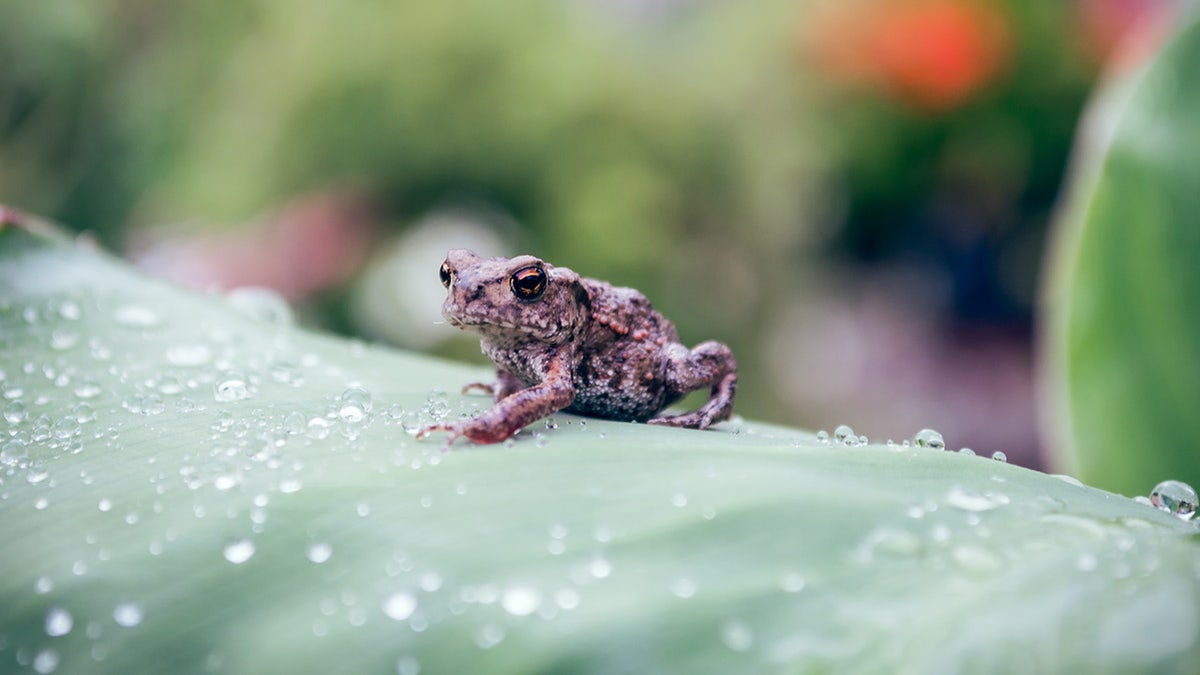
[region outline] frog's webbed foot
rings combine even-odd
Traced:
[[[683,394],[706,386],[710,387],[710,398],[702,407],[695,411],[674,415],[661,416],[648,420],[649,424],[689,428],[704,429],[715,423],[728,419],[732,412],[737,384],[736,363],[730,350],[723,344],[709,340],[688,351],[681,346],[678,352],[672,355],[667,374],[668,384],[671,390]]]

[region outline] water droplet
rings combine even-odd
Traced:
[[[430,571],[422,575],[420,581],[420,586],[423,591],[430,592],[434,592],[440,589],[443,583],[442,577],[438,573]]]
[[[851,445],[857,443],[857,437],[853,429],[848,425],[843,424],[835,428],[833,436],[835,442],[844,445]]]
[[[11,424],[18,424],[26,419],[28,416],[24,403],[19,400],[13,400],[5,405],[3,414],[6,421]]]
[[[958,453],[967,456],[975,456],[976,454],[972,448],[968,447],[963,447],[958,450]]]
[[[332,554],[332,548],[330,544],[323,542],[314,542],[307,547],[306,554],[307,558],[312,562],[318,564],[322,564],[329,560]]]
[[[322,417],[314,417],[308,421],[307,428],[307,436],[313,439],[323,439],[329,436],[331,429],[331,425],[329,421]]]
[[[915,555],[921,550],[921,540],[914,534],[906,530],[889,527],[879,527],[869,533],[860,545],[858,551],[858,556],[861,561],[868,562],[878,555],[906,557]]]
[[[304,432],[307,427],[307,419],[305,415],[298,411],[294,411],[285,416],[282,424],[282,428],[285,434],[292,435],[296,435]]]
[[[73,416],[60,417],[57,423],[56,421],[52,429],[55,438],[62,442],[79,435],[79,430],[83,428],[79,424],[79,419]]]
[[[59,665],[60,659],[59,653],[52,649],[46,649],[39,652],[35,657],[33,663],[34,670],[39,674],[46,675],[55,671]]]
[[[58,303],[58,312],[61,317],[69,321],[75,321],[81,318],[82,312],[80,305],[73,300],[65,299]]]
[[[35,589],[38,594],[43,594],[48,593],[53,590],[54,586],[53,580],[45,576],[43,576],[38,578],[35,584]]]
[[[73,627],[73,617],[67,610],[60,608],[52,608],[47,614],[45,620],[45,631],[48,636],[53,637],[60,637],[69,634]]]
[[[914,444],[922,448],[927,448],[935,450],[944,450],[946,446],[942,434],[932,429],[927,428],[919,431],[914,435],[913,440]]]
[[[286,478],[279,482],[278,488],[281,493],[288,494],[297,492],[301,490],[303,485],[302,481],[298,478]]]
[[[175,366],[192,367],[208,364],[212,357],[211,350],[205,344],[199,343],[173,345],[166,350],[166,359]]]
[[[672,495],[671,500],[672,505],[681,508],[687,505],[688,501],[686,494],[682,493],[676,493]]]
[[[235,309],[247,316],[272,325],[290,325],[294,321],[292,311],[286,300],[275,291],[269,288],[248,286],[232,289],[226,295],[227,302]]]
[[[819,430],[816,434],[815,437],[818,443],[826,445],[829,444],[829,435],[827,431],[823,430]]]
[[[805,587],[807,582],[801,574],[794,572],[783,574],[783,576],[780,580],[780,587],[786,592],[792,593],[801,591]]]
[[[75,331],[62,328],[52,330],[49,343],[50,348],[57,351],[61,351],[66,350],[72,347],[78,342],[79,336]]]
[[[478,646],[483,649],[489,649],[497,645],[502,642],[505,636],[504,628],[498,624],[487,624],[478,631],[475,637],[475,641]]]
[[[953,547],[951,554],[955,561],[966,570],[980,574],[990,574],[1000,571],[1004,567],[1002,561],[989,551],[981,547],[972,545],[961,545]]]
[[[351,387],[344,390],[339,398],[340,405],[337,412],[338,417],[347,423],[356,424],[362,421],[367,416],[371,409],[371,395],[367,390],[361,387]]]
[[[946,503],[951,506],[962,510],[974,512],[988,511],[1007,504],[1011,501],[1006,495],[993,493],[978,493],[969,491],[957,485],[950,488],[945,498]]]
[[[397,621],[402,621],[408,619],[416,609],[417,605],[417,599],[410,593],[402,591],[389,595],[385,600],[383,606],[384,613],[390,618]]]
[[[1176,480],[1166,480],[1155,486],[1150,495],[1151,504],[1160,510],[1173,514],[1185,520],[1191,519],[1197,510],[1198,499],[1196,491],[1189,484]]]
[[[93,379],[85,378],[77,381],[73,389],[75,396],[82,399],[90,399],[99,395],[102,391],[99,385]]]
[[[728,648],[734,651],[743,652],[752,648],[754,644],[754,634],[748,625],[743,621],[736,619],[731,619],[722,623],[719,630],[721,639]]]
[[[612,568],[610,563],[605,559],[601,557],[595,557],[589,565],[588,569],[592,576],[598,579],[603,579],[608,577],[611,573]]]
[[[532,587],[523,585],[511,587],[504,592],[501,598],[501,605],[505,611],[514,616],[526,616],[537,611],[541,604],[542,599],[539,591]]]
[[[1076,560],[1076,569],[1082,572],[1088,572],[1096,570],[1099,564],[1099,560],[1095,554],[1088,552],[1080,554]]]
[[[556,592],[555,597],[555,601],[559,608],[569,611],[578,607],[581,599],[579,593],[573,589],[565,588]]]
[[[117,624],[124,627],[134,627],[141,623],[143,616],[143,610],[136,603],[120,603],[113,609],[113,617]]]
[[[242,564],[249,560],[255,553],[255,546],[253,542],[247,539],[239,539],[230,542],[224,547],[223,554],[226,560],[234,564]]]
[[[252,395],[247,377],[239,372],[232,372],[222,373],[214,385],[214,399],[219,402],[227,402],[246,399]]]
[[[687,599],[693,597],[697,591],[696,583],[688,578],[682,577],[674,580],[671,584],[671,593],[677,597],[683,599]]]
[[[991,456],[992,459],[1001,462],[1007,462],[1007,456],[1005,452],[1001,451],[994,451]]]
[[[396,667],[397,675],[419,675],[421,669],[419,661],[415,658],[410,656],[403,656],[398,659]]]
[[[1083,483],[1073,476],[1062,474],[1050,474],[1051,477],[1076,487],[1083,487]]]
[[[99,501],[98,505],[98,509],[102,512],[107,512],[111,510],[113,506],[113,504],[111,500],[107,498],[104,498]]]
[[[113,320],[120,325],[132,328],[151,328],[159,325],[162,321],[157,314],[149,308],[138,305],[126,305],[117,309],[113,315]]]

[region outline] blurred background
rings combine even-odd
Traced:
[[[438,266],[451,246],[505,255],[528,252],[581,273],[641,289],[691,343],[717,338],[733,347],[741,368],[739,414],[820,430],[847,423],[873,440],[906,439],[923,426],[941,430],[950,447],[1004,452],[1016,463],[1041,468],[1034,386],[1034,316],[1044,246],[1083,106],[1105,70],[1153,49],[1153,22],[1170,0],[753,0],[459,0],[355,1],[293,0],[0,0],[0,203],[48,216],[93,235],[152,273],[201,290],[252,285],[274,288],[294,303],[306,324],[483,364],[476,341],[440,324]]]

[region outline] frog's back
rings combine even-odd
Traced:
[[[574,377],[576,396],[568,411],[591,416],[628,421],[644,421],[653,417],[673,400],[666,391],[664,346],[679,342],[674,325],[653,309],[643,294],[631,288],[615,287],[606,282],[584,279],[592,305],[590,324],[579,346],[579,358]]]

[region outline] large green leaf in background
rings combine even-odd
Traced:
[[[1141,70],[1126,74],[1093,109],[1081,132],[1074,187],[1060,223],[1060,241],[1051,263],[1051,304],[1045,346],[1050,367],[1045,370],[1060,436],[1052,442],[1065,464],[1089,483],[1135,495],[1147,484],[1168,478],[1200,483],[1200,94],[1200,13],[1190,12],[1162,53]]]
[[[1129,499],[990,459],[928,449],[823,445],[805,432],[737,421],[703,432],[557,416],[505,445],[442,450],[440,442],[418,442],[405,430],[418,423],[481,408],[486,400],[449,393],[485,372],[308,333],[289,324],[286,309],[265,295],[193,296],[143,277],[85,245],[11,225],[0,228],[0,338],[4,427],[0,456],[0,672],[458,673],[939,672],[1190,672],[1200,660],[1200,542],[1195,525]]]

